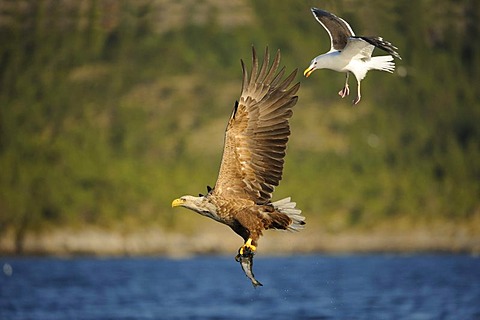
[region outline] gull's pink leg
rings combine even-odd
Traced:
[[[349,72],[347,72],[346,75],[346,79],[344,88],[341,89],[338,93],[341,97],[342,98],[343,98],[348,95],[349,95],[350,92],[348,82],[349,76]]]
[[[356,105],[360,102],[361,98],[360,81],[356,82],[358,83],[357,88],[357,97],[353,100],[353,104]]]

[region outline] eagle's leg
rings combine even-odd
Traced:
[[[253,244],[254,240],[252,238],[248,238],[248,239],[244,244],[243,246],[239,248],[237,256],[235,258],[238,262],[240,258],[240,256],[253,256],[255,253],[256,249],[256,245]]]
[[[358,80],[357,89],[357,96],[353,101],[353,105],[355,105],[359,103],[361,99],[360,80],[359,82]]]
[[[239,253],[243,255],[246,252],[250,252],[254,253],[256,250],[256,246],[252,244],[252,238],[249,238],[241,248],[239,249]]]
[[[349,76],[349,72],[347,72],[346,75],[346,79],[344,88],[341,89],[338,93],[341,97],[342,98],[343,98],[348,95],[349,95],[350,92],[348,82]]]

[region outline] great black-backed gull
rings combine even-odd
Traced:
[[[337,93],[343,98],[348,95],[350,91],[348,83],[349,73],[353,73],[357,80],[357,97],[353,100],[353,104],[358,104],[361,98],[360,83],[365,77],[368,71],[374,69],[393,73],[395,66],[393,57],[401,59],[400,55],[396,52],[397,48],[381,37],[376,37],[356,36],[348,23],[344,20],[331,13],[313,7],[311,11],[318,22],[325,28],[329,35],[331,40],[331,48],[327,53],[319,55],[312,60],[310,65],[304,72],[304,76],[308,77],[315,69],[329,69],[340,72],[346,72],[346,79],[344,88]],[[391,55],[371,57],[372,53],[375,47],[380,48]]]

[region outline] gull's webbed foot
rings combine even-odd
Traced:
[[[349,96],[350,90],[348,84],[346,84],[344,88],[341,89],[338,93],[342,99],[343,98],[347,96],[348,94]]]
[[[352,104],[353,102],[353,105],[356,105],[360,102],[361,98],[362,97],[358,96],[353,100]]]

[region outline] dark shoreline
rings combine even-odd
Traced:
[[[0,256],[53,256],[64,257],[87,256],[112,257],[131,256],[161,256],[178,258],[202,255],[234,255],[242,243],[241,239],[226,228],[219,228],[203,233],[188,234],[166,232],[159,229],[150,229],[126,233],[97,229],[73,230],[60,229],[40,234],[30,234],[25,237],[22,251],[18,252],[15,247],[14,237],[10,234],[4,234],[0,239]],[[442,233],[419,229],[408,232],[387,232],[383,231],[328,233],[305,231],[300,233],[268,232],[261,238],[257,252],[259,256],[273,256],[299,254],[371,254],[375,253],[408,254],[422,253],[443,254],[465,254],[480,255],[480,235],[469,235],[464,232]]]

